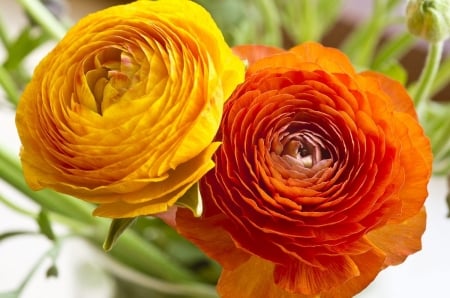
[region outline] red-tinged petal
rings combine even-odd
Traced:
[[[387,255],[385,266],[400,264],[410,255],[420,250],[421,248],[421,237],[425,230],[426,222],[426,213],[424,207],[423,209],[416,215],[398,224],[388,224],[367,234],[368,239],[372,242]]]
[[[335,287],[361,274],[358,267],[354,262],[350,256],[340,256],[338,257],[321,257],[324,264],[328,264],[323,268],[313,267],[302,262],[294,261],[288,264],[275,266],[274,275],[274,280],[277,285],[289,292],[300,293],[306,295],[316,295]]]
[[[361,291],[369,285],[377,275],[384,266],[385,254],[380,250],[375,248],[362,254],[354,255],[351,256],[352,260],[356,265],[359,269],[361,275],[359,275],[328,291],[324,291],[321,295],[320,298],[351,298],[357,293]]]
[[[236,248],[235,244],[228,234],[218,223],[223,220],[223,216],[219,215],[213,216],[201,221],[199,221],[191,215],[193,214],[187,210],[179,208],[177,211],[176,224],[181,235],[187,238],[200,247],[207,255],[221,263],[224,268],[232,269],[238,266],[249,258],[251,256],[240,249]]]
[[[272,46],[260,45],[239,45],[232,48],[233,53],[239,57],[249,65],[250,65],[259,60],[266,57],[274,55],[280,53],[285,52],[285,50],[277,47]]]
[[[422,207],[427,194],[426,187],[431,171],[431,152],[429,142],[411,110],[411,99],[398,83],[371,73],[357,74],[346,57],[338,51],[312,43],[306,43],[289,51],[260,59],[248,68],[245,82],[239,85],[226,104],[220,130],[216,139],[223,143],[214,156],[215,167],[200,182],[202,196],[209,206],[200,221],[207,223],[191,237],[211,254],[215,249],[205,234],[213,218],[215,227],[220,226],[228,244],[253,257],[224,271],[218,288],[229,297],[267,297],[264,291],[275,297],[283,297],[287,292],[299,295],[321,295],[327,297],[350,297],[365,288],[386,265],[402,261],[406,255],[418,249],[423,228],[419,223],[409,224],[411,241],[393,245],[389,229],[383,230],[384,226],[397,225],[416,215]],[[379,247],[366,236],[376,230],[383,241]],[[273,273],[272,280],[265,274],[259,276],[251,266]],[[223,247],[217,244],[220,252],[219,263],[227,264]]]
[[[391,101],[396,111],[406,113],[412,116],[417,119],[417,116],[413,102],[406,90],[400,83],[381,74],[376,72],[370,71],[367,71],[360,73],[360,78],[366,81],[365,88],[367,88],[371,91],[379,94],[380,89],[385,92],[388,97],[388,100]]]
[[[431,146],[428,138],[424,135],[424,131],[417,123],[413,117],[408,114],[399,113],[395,115],[398,119],[396,128],[398,129],[397,135],[401,144],[401,149],[400,153],[401,163],[404,169],[405,181],[399,195],[403,205],[401,216],[392,218],[390,222],[402,222],[403,220],[413,216],[420,211],[428,195],[427,186],[432,173],[432,159]],[[416,166],[421,163],[420,167]]]
[[[299,59],[304,62],[317,64],[328,72],[335,73],[339,73],[354,74],[355,72],[354,68],[351,63],[348,57],[342,52],[334,48],[324,46],[318,43],[312,42],[307,42],[292,48],[290,51],[298,55]]]
[[[225,298],[231,298],[244,297],[248,298],[253,297],[265,297],[288,298],[312,298],[316,296],[312,295],[305,295],[289,293],[274,284],[273,277],[274,264],[257,257],[252,257],[235,269],[233,270],[223,270],[217,288],[220,297]]]

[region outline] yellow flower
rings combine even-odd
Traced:
[[[97,204],[96,215],[115,218],[132,217],[163,212],[171,206],[214,165],[210,158],[219,145],[213,141],[221,119],[223,104],[238,83],[243,80],[244,68],[242,63],[231,51],[210,15],[200,5],[187,1],[165,0],[161,1],[139,1],[126,5],[112,7],[87,16],[76,24],[38,66],[18,105],[16,119],[17,129],[22,142],[21,159],[26,180],[32,189],[37,190],[47,187]]]

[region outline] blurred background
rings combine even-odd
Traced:
[[[375,282],[358,296],[362,298],[385,297],[389,298],[408,297],[447,297],[448,293],[447,281],[450,274],[450,221],[447,217],[448,210],[445,201],[447,190],[447,180],[443,177],[433,177],[429,187],[430,196],[427,200],[428,217],[427,230],[423,238],[423,250],[409,257],[402,265],[389,268],[381,272]],[[48,269],[54,264],[49,260],[43,261],[22,293],[21,298],[53,297],[82,298],[139,297],[117,292],[117,282],[106,272],[115,271],[115,266],[94,244],[75,238],[65,243],[57,260],[58,276],[47,278]],[[35,264],[52,245],[46,238],[31,235],[6,239],[0,238],[0,293],[15,289],[33,268]],[[341,12],[324,30],[322,40],[326,45],[340,46],[347,34],[359,26],[372,12],[372,1],[352,0],[343,0]],[[8,102],[4,91],[0,89],[0,147],[14,156],[18,155],[20,144],[14,124],[14,109]],[[127,1],[99,0],[72,0],[70,1],[54,1],[56,10],[63,21],[69,25],[90,12]],[[17,0],[0,0],[0,20],[12,38],[19,35],[23,27],[27,25],[29,20]],[[0,203],[0,234],[12,231],[36,229],[36,221],[10,210]],[[399,59],[408,73],[408,81],[417,78],[423,63],[426,48],[423,42],[417,41],[413,47]],[[0,179],[0,196],[17,199],[17,204],[27,209],[37,211],[39,207],[12,188],[4,181]],[[48,40],[26,57],[25,68],[30,74],[38,61],[51,49],[56,41]],[[240,11],[233,15],[229,14],[215,15],[222,23],[233,24],[240,24],[240,17],[251,11]],[[231,44],[248,40],[253,36],[248,33],[228,35]],[[397,24],[389,27],[384,33],[385,37],[405,31],[404,24]],[[447,86],[435,95],[434,100],[445,100],[449,98],[449,86]],[[7,58],[4,49],[0,47],[0,64]],[[291,46],[293,42],[291,38],[284,36],[283,45]],[[396,9],[399,15],[403,13],[405,5],[399,5]],[[65,232],[66,226],[56,226],[57,232]],[[228,1],[232,10],[235,1]],[[241,26],[237,29],[242,33],[245,28]],[[151,294],[145,297],[158,297]]]

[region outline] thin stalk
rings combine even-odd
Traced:
[[[436,75],[435,80],[434,80],[431,88],[430,93],[433,94],[438,92],[448,85],[450,81],[450,56],[443,61],[442,62]]]
[[[107,234],[109,224],[106,220],[93,217],[90,212],[93,206],[80,200],[53,192],[44,190],[37,192],[30,190],[24,179],[18,162],[14,160],[6,153],[0,150],[0,177],[14,187],[44,208],[61,216],[77,221],[80,226],[91,227],[91,229],[85,229],[79,233],[93,243],[101,247],[104,238]],[[200,279],[196,275],[177,263],[167,254],[155,245],[145,240],[129,229],[121,238],[110,254],[118,260],[127,265],[147,274],[157,276],[171,281],[182,282],[194,281]]]
[[[0,39],[1,45],[2,43],[6,50],[8,50],[10,45],[10,40],[8,36],[6,27],[3,21],[3,20],[0,19]]]
[[[37,214],[35,214],[35,213],[25,209],[13,203],[9,200],[2,196],[0,196],[0,203],[2,203],[7,207],[13,211],[22,215],[33,218],[37,218]]]
[[[302,14],[302,23],[298,22],[298,26],[302,26],[303,30],[302,31],[302,41],[317,41],[318,30],[317,21],[317,4],[311,1],[307,0],[305,1],[301,1],[301,9],[300,13]],[[297,20],[293,19],[294,20],[290,20],[294,22]]]
[[[267,31],[265,33],[267,37],[266,43],[272,45],[281,47],[282,43],[280,31],[280,21],[276,5],[272,0],[258,0],[256,3],[261,13],[263,21],[264,26]]]
[[[142,274],[142,273],[124,265],[111,258],[106,258],[105,254],[98,254],[98,258],[104,261],[105,268],[116,276],[133,284],[149,289],[155,290],[161,293],[173,295],[177,295],[185,297],[189,296],[196,297],[209,297],[214,298],[218,297],[214,286],[200,283],[183,283],[185,284],[169,282],[146,275]]]
[[[359,67],[368,67],[371,63],[376,46],[382,34],[389,16],[390,11],[386,11],[386,3],[382,0],[375,0],[373,3],[373,12],[369,20],[359,28],[353,32],[345,42],[342,48],[350,57],[355,65]]]
[[[62,39],[65,34],[67,30],[47,8],[38,0],[17,0],[27,12],[34,20],[38,24],[55,39],[58,40]]]
[[[91,205],[79,200],[50,191],[46,190],[38,191],[34,191],[30,189],[24,179],[21,168],[17,160],[15,160],[7,153],[1,150],[0,151],[0,177],[8,183],[37,203],[42,207],[50,211],[61,214],[65,216],[74,218],[85,223],[95,223],[94,219],[91,214]]]
[[[127,230],[121,237],[113,248],[109,253],[115,259],[132,268],[149,275],[159,277],[170,281],[182,283],[198,281],[199,277],[174,261],[175,260],[152,243],[146,241],[131,230]],[[103,243],[103,239],[106,235],[109,228],[109,224],[103,221],[103,225],[98,226],[98,233],[101,235],[96,234],[86,235],[88,240],[97,246],[101,247]]]
[[[20,92],[17,87],[17,86],[7,70],[2,66],[0,66],[0,84],[5,92],[6,93],[6,97],[10,103],[14,105],[15,106],[17,106],[20,96]]]
[[[428,48],[428,52],[424,67],[412,93],[412,97],[414,101],[419,117],[421,117],[426,104],[431,98],[430,90],[433,83],[436,77],[439,67],[442,55],[443,49],[443,43],[441,40],[440,42],[430,43]]]
[[[35,264],[19,286],[14,292],[14,294],[17,294],[17,297],[20,297],[22,293],[36,272],[43,263],[45,259],[50,258],[52,258],[51,259],[53,263],[61,249],[61,244],[63,244],[59,241],[56,241],[54,245],[48,251],[43,254]]]
[[[411,33],[406,33],[399,36],[394,39],[390,40],[379,52],[374,59],[372,65],[371,69],[380,69],[384,63],[388,62],[393,59],[397,59],[400,56],[407,52],[416,41],[415,37]]]

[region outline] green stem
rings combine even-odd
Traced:
[[[431,98],[430,90],[435,78],[438,71],[443,49],[443,43],[441,40],[440,42],[430,43],[429,46],[426,61],[419,78],[412,93],[412,96],[420,119],[426,104]]]
[[[20,92],[17,87],[14,81],[7,70],[2,66],[0,66],[0,84],[5,92],[6,93],[6,97],[10,103],[16,107],[20,97]]]
[[[197,283],[182,284],[178,283],[173,283],[151,277],[143,274],[128,267],[127,267],[113,259],[104,257],[104,254],[99,254],[98,257],[100,260],[104,260],[103,264],[107,271],[112,272],[114,276],[118,277],[135,285],[148,289],[154,290],[160,293],[185,297],[199,297],[218,298],[217,293],[214,286],[212,285]]]
[[[92,205],[79,200],[47,190],[38,191],[34,191],[30,189],[24,179],[20,165],[17,160],[15,160],[7,153],[1,150],[0,151],[0,177],[8,183],[40,205],[42,207],[50,211],[61,214],[65,216],[73,218],[84,223],[94,223],[95,221],[91,214]]]
[[[430,91],[432,94],[436,93],[440,91],[445,87],[449,85],[450,79],[450,56],[447,56],[447,57],[441,64],[434,80]]]
[[[65,34],[67,30],[45,6],[38,0],[17,0],[32,18],[47,32],[54,38],[58,40],[62,39]]]
[[[113,258],[136,270],[151,276],[155,276],[173,282],[186,283],[198,281],[199,277],[180,265],[175,263],[173,259],[167,254],[163,252],[154,244],[146,241],[133,231],[128,229],[121,237],[114,247],[109,253]],[[103,221],[104,225],[99,226],[98,231],[100,235],[86,235],[89,241],[99,248],[103,243],[103,239],[107,233],[109,225]]]
[[[108,220],[101,218],[96,218],[91,215],[91,210],[93,206],[80,200],[47,190],[37,192],[30,190],[23,177],[20,166],[17,161],[13,160],[8,154],[0,150],[0,177],[8,183],[37,203],[43,208],[62,216],[77,221],[80,226],[87,227],[79,233],[100,248],[107,233],[109,226]],[[171,257],[160,249],[155,245],[146,241],[129,229],[121,238],[110,254],[118,260],[127,265],[147,274],[157,276],[171,281],[184,282],[194,281],[198,279],[196,275],[175,262]]]
[[[3,20],[0,19],[0,41],[4,46],[6,50],[8,50],[10,45],[10,40],[8,36],[6,27],[3,21]]]
[[[63,244],[59,241],[56,241],[54,244],[48,251],[43,254],[35,264],[19,286],[14,292],[19,298],[24,290],[30,281],[31,279],[39,268],[41,266],[45,259],[50,258],[51,258],[54,263],[54,261],[59,253],[61,249],[61,244]]]
[[[364,68],[368,67],[371,63],[375,49],[386,25],[390,12],[386,10],[386,4],[384,0],[375,0],[373,3],[373,11],[369,20],[360,26],[349,35],[342,48],[344,52],[348,55],[356,66]]]
[[[0,203],[2,203],[7,207],[13,211],[22,215],[33,218],[37,218],[37,214],[36,214],[21,207],[13,203],[2,196],[0,196]]]
[[[266,30],[265,34],[267,37],[266,44],[281,47],[282,45],[280,30],[280,21],[276,5],[274,3],[272,0],[258,0],[256,3],[261,13],[263,21],[263,25]]]
[[[297,26],[301,26],[302,37],[302,41],[316,41],[317,34],[318,30],[317,21],[317,4],[311,1],[307,0],[308,1],[300,1],[301,8],[300,12],[302,16],[301,23],[293,19],[292,22],[296,22]],[[296,1],[291,1],[294,2]]]
[[[383,64],[392,60],[397,59],[409,50],[416,40],[414,36],[410,33],[406,33],[391,40],[383,46],[374,59],[371,68],[377,70],[381,68]]]

